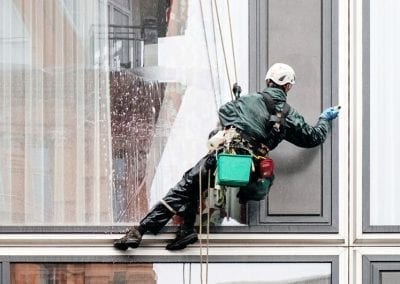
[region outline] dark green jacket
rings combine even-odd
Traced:
[[[232,101],[225,104],[219,109],[219,117],[222,127],[235,126],[249,136],[253,137],[257,142],[265,144],[272,150],[284,139],[300,147],[310,148],[321,144],[325,141],[329,128],[329,122],[320,118],[315,126],[311,126],[305,122],[304,117],[293,108],[290,108],[286,118],[286,124],[278,138],[274,138],[275,142],[268,141],[271,127],[269,120],[270,116],[261,94],[255,93],[240,97],[238,100]],[[278,88],[267,88],[261,91],[270,94],[275,103],[275,107],[277,111],[282,111],[286,98],[285,92]]]

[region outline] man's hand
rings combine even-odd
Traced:
[[[340,107],[341,106],[338,106],[334,107],[330,107],[324,110],[319,117],[328,121],[330,121],[337,118],[339,113]]]

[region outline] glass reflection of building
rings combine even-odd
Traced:
[[[177,84],[172,84],[167,88],[165,83],[142,77],[147,67],[156,67],[158,38],[166,36],[167,26],[171,26],[169,33],[175,35],[184,31],[185,13],[181,11],[187,5],[177,1],[173,4],[168,1],[48,1],[30,2],[6,0],[2,10],[1,51],[2,121],[0,126],[3,163],[1,167],[1,215],[4,224],[41,225],[56,224],[60,225],[107,224],[114,222],[135,222],[148,210],[146,182],[146,164],[162,103],[166,95],[174,104],[169,109],[172,115],[176,115],[182,88]],[[167,137],[167,132],[159,141],[158,151],[162,151],[162,143]]]

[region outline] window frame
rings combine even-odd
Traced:
[[[364,255],[362,258],[362,283],[381,284],[381,272],[400,272],[400,255]]]
[[[362,140],[362,160],[363,158],[362,167],[362,233],[400,233],[400,225],[370,225],[370,196],[371,192],[370,183],[370,150],[371,146],[370,141],[370,114],[370,99],[371,95],[370,90],[370,42],[370,0],[362,0],[362,111],[363,115],[362,122],[363,127]]]
[[[9,256],[0,256],[0,267],[6,267],[3,271],[0,270],[2,282],[7,284],[11,278],[10,264],[15,263],[107,263],[111,264],[138,263],[194,263],[199,263],[199,256],[193,255],[182,255],[178,256],[166,255],[150,256],[152,255],[135,255],[134,262],[131,255],[95,256],[97,255],[75,256],[62,255],[52,256],[26,255],[24,256],[20,255],[16,256],[11,255]],[[210,255],[208,259],[210,263],[270,263],[331,263],[331,284],[339,284],[340,275],[339,274],[339,255],[300,255],[292,256],[282,255],[260,256],[247,256],[243,255],[232,257],[233,256],[214,255]]]
[[[0,283],[9,283],[10,275],[10,263],[8,261],[4,262],[1,261],[1,256],[0,259]]]

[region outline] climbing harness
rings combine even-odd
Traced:
[[[269,94],[264,92],[260,92],[269,113],[270,113],[269,123],[269,129],[265,143],[269,150],[275,148],[284,138],[285,134],[286,118],[290,110],[290,106],[285,102],[283,104],[282,110],[280,111],[276,109],[275,103],[272,98]]]
[[[161,199],[160,202],[162,204],[172,213],[176,215],[177,213],[165,200]]]
[[[276,111],[275,103],[272,98],[268,93],[262,92],[258,92],[262,97],[265,104],[269,113],[270,113],[270,117],[269,121],[274,124],[271,126],[276,130],[280,131],[280,127],[281,125],[285,126],[286,124],[286,118],[290,110],[290,107],[285,101],[283,106],[282,111]]]

